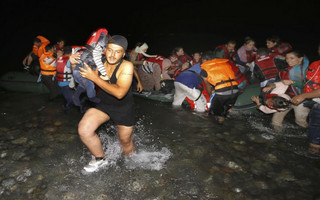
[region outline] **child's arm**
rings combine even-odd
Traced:
[[[261,104],[258,96],[252,96],[251,98],[253,102],[255,102],[257,104],[257,108],[266,114],[269,114],[277,112],[277,110],[271,109],[266,106]]]

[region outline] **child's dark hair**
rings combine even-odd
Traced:
[[[73,53],[72,52],[72,47],[71,46],[68,46],[64,47],[63,54],[65,55]]]
[[[54,44],[50,43],[47,45],[46,44],[45,51],[47,52],[53,48],[54,48]]]
[[[277,109],[286,109],[290,106],[291,102],[284,98],[279,96],[275,96],[271,97],[273,101],[273,107]]]
[[[274,43],[280,44],[281,42],[280,37],[275,35],[269,37],[265,40],[267,41],[276,42]]]

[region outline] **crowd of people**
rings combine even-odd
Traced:
[[[78,130],[81,139],[91,152],[94,158],[84,169],[90,172],[94,171],[100,166],[106,163],[100,140],[95,131],[102,123],[112,119],[118,127],[119,138],[124,155],[129,155],[135,150],[132,138],[134,122],[134,115],[132,91],[159,91],[165,93],[174,93],[172,105],[176,107],[181,107],[183,102],[187,102],[193,111],[213,115],[219,124],[223,124],[240,94],[245,90],[246,86],[255,82],[259,82],[261,91],[260,96],[252,96],[251,100],[257,104],[257,109],[266,114],[273,114],[271,126],[277,131],[281,131],[283,120],[290,110],[294,110],[296,124],[308,129],[310,148],[315,152],[320,153],[320,61],[310,62],[307,56],[276,36],[267,38],[265,47],[257,48],[255,40],[247,36],[239,49],[235,40],[230,40],[208,51],[202,52],[193,52],[190,57],[181,46],[174,48],[168,57],[148,54],[148,43],[139,41],[132,49],[127,49],[128,45],[127,39],[120,35],[109,35],[107,29],[97,29],[91,36],[85,46],[67,46],[65,40],[60,39],[54,44],[42,36],[37,36],[34,40],[33,50],[23,60],[24,68],[40,75],[38,81],[43,83],[50,91],[49,97],[51,101],[61,94],[65,100],[63,108],[64,112],[68,112],[73,106],[78,106],[83,116],[79,124]]]

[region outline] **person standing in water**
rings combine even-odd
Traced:
[[[107,164],[107,161],[103,150],[101,141],[99,137],[95,132],[98,127],[111,119],[117,125],[118,131],[118,136],[123,154],[127,156],[133,153],[135,148],[133,140],[134,118],[134,104],[131,89],[132,81],[133,79],[134,67],[133,63],[123,59],[128,45],[127,39],[123,36],[114,34],[108,42],[105,52],[106,58],[104,64],[109,80],[104,80],[99,77],[97,70],[93,71],[85,62],[85,68],[80,68],[80,72],[81,76],[94,82],[99,88],[97,96],[102,100],[95,106],[97,107],[88,109],[80,121],[78,128],[78,132],[82,141],[90,151],[94,158],[83,168],[88,172],[94,172],[100,167]],[[80,56],[76,54],[71,56],[70,60],[73,65],[77,63],[77,60]]]

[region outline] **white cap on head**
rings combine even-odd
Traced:
[[[150,55],[145,53],[145,52],[143,51],[148,49],[148,45],[145,43],[144,42],[141,46],[137,46],[135,49],[135,52],[142,54],[146,57],[156,57],[156,55]]]

